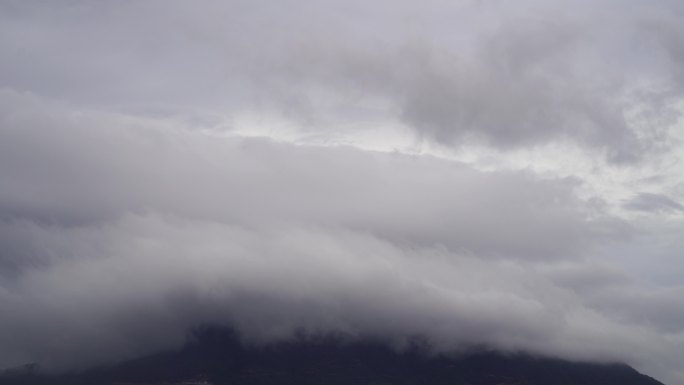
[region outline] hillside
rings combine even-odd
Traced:
[[[415,343],[411,348],[398,352],[377,341],[346,341],[342,338],[332,336],[318,337],[302,337],[290,342],[258,347],[247,347],[230,331],[215,329],[205,329],[179,351],[162,353],[84,372],[46,376],[33,366],[6,372],[0,377],[0,385],[127,385],[198,384],[303,385],[308,384],[345,385],[380,384],[415,385],[420,384],[447,385],[663,385],[623,364],[600,364],[573,362],[520,354],[507,355],[491,352],[480,352],[458,357],[427,354],[424,344]]]

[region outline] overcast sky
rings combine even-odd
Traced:
[[[250,341],[285,339],[296,329],[379,336],[399,345],[406,337],[425,334],[439,351],[459,351],[475,345],[583,360],[624,362],[670,385],[684,385],[684,5],[680,0],[419,0],[79,1],[0,1],[0,368],[34,361],[49,369],[70,369],[123,359],[181,345],[189,327],[203,323],[231,323]]]

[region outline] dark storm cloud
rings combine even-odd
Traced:
[[[630,210],[650,212],[680,212],[684,211],[684,207],[680,204],[666,195],[651,193],[640,193],[625,203],[624,207]]]

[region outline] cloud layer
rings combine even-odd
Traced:
[[[438,350],[457,351],[478,345],[586,360],[624,361],[670,384],[684,383],[680,357],[684,356],[684,264],[680,261],[684,177],[680,172],[682,77],[681,5],[674,1],[644,2],[494,1],[372,3],[299,0],[287,5],[270,1],[203,2],[202,6],[178,1],[95,4],[80,1],[48,3],[5,2],[0,9],[0,231],[0,368],[36,360],[51,369],[75,368],[132,357],[181,344],[188,329],[205,322],[229,323],[254,342],[286,338],[296,329],[380,336],[395,344],[415,334],[425,335]],[[366,150],[404,137],[435,152]],[[535,150],[572,149],[551,154],[569,164],[543,173],[536,171],[552,159],[534,158]],[[539,165],[507,167],[507,160],[519,162],[528,155]],[[479,163],[455,160],[461,152],[478,154]],[[575,173],[574,163],[589,165]]]
[[[131,3],[101,6],[79,1],[56,5],[28,6],[13,2],[3,5],[3,43],[8,53],[0,75],[4,84],[19,89],[38,90],[52,97],[151,114],[178,114],[210,124],[218,117],[247,111],[284,116],[304,129],[331,133],[350,123],[372,125],[380,118],[410,127],[419,137],[456,147],[475,141],[505,150],[567,140],[596,149],[613,162],[634,162],[666,144],[664,136],[678,111],[671,107],[682,95],[680,20],[682,6],[673,1],[659,1],[660,7],[638,1],[614,2],[526,1],[514,4],[500,1],[429,2],[420,6],[410,1],[370,5],[353,2],[299,0],[292,7],[267,1],[205,2],[199,7],[178,1]],[[640,125],[627,116],[640,113]]]

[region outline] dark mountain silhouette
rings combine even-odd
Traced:
[[[352,340],[336,335],[314,336],[301,335],[291,341],[256,347],[243,345],[232,330],[211,327],[199,330],[188,344],[178,351],[162,353],[117,364],[81,372],[56,375],[41,374],[34,364],[0,373],[0,385],[162,385],[178,384],[315,385],[419,385],[657,385],[661,383],[623,364],[603,364],[572,362],[523,354],[505,354],[484,351],[456,357],[430,354],[426,344],[417,338],[407,349],[398,351],[379,341],[371,340]]]

